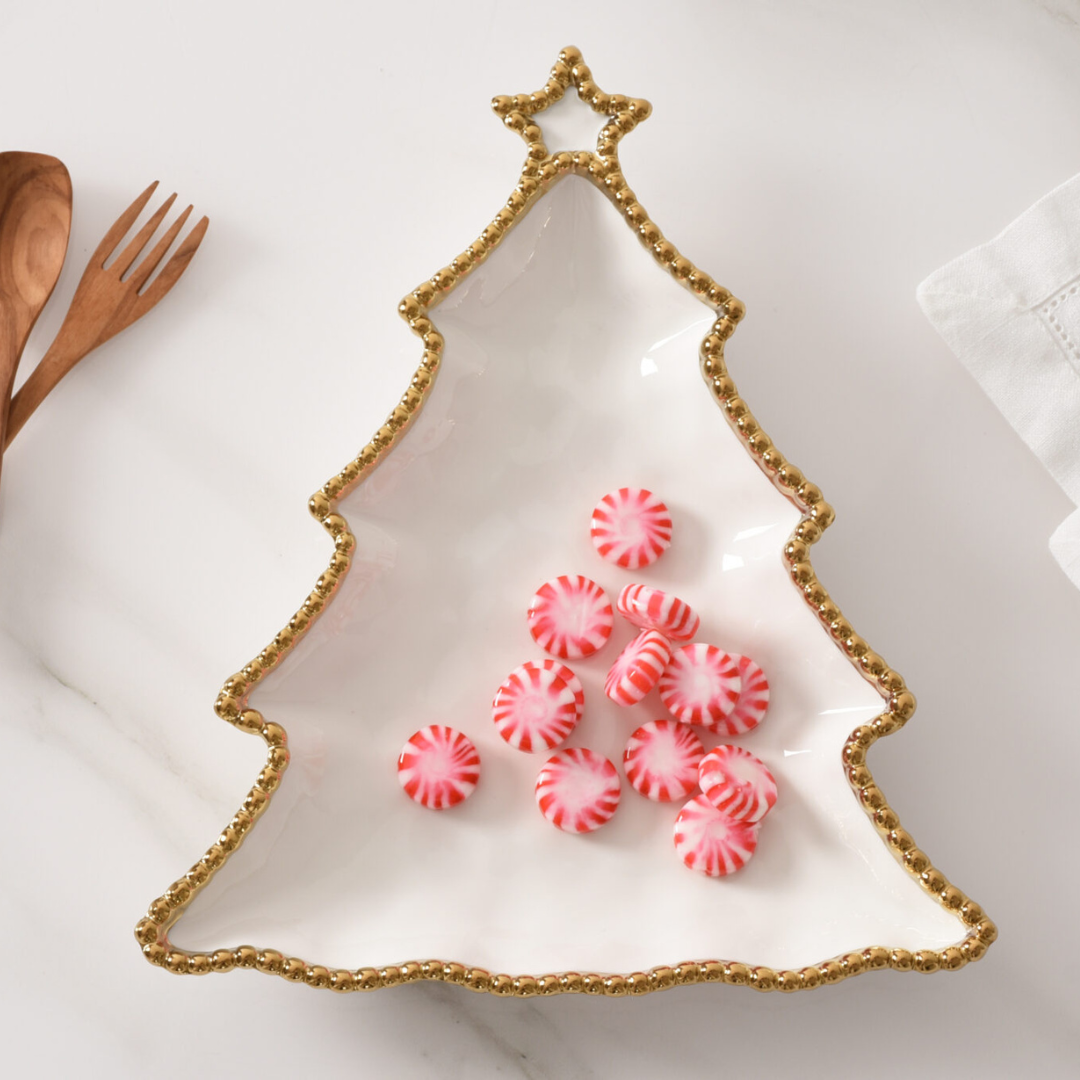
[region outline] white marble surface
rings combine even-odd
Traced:
[[[990,235],[1079,166],[1080,4],[956,3],[906,5],[842,2],[660,6],[647,34],[601,10],[556,2],[516,18],[493,5],[462,12],[419,2],[372,17],[343,4],[245,7],[45,4],[0,11],[5,147],[50,151],[69,164],[77,193],[70,263],[26,356],[32,363],[57,325],[87,255],[118,210],[154,176],[211,215],[211,232],[189,274],[161,308],[73,374],[26,429],[5,462],[0,508],[0,721],[8,749],[0,923],[5,962],[0,1033],[17,1073],[154,1076],[310,1073],[314,1065],[409,1076],[605,1077],[631,1069],[689,1076],[715,1066],[719,1039],[730,1064],[829,1072],[844,1039],[856,1036],[880,1075],[907,1075],[901,1052],[965,1076],[1068,1075],[1079,1051],[1070,907],[1078,882],[1065,793],[1075,784],[1077,749],[1072,663],[1080,629],[1080,599],[1049,556],[1044,538],[1069,504],[921,317],[913,288],[931,270]],[[581,45],[604,88],[649,97],[655,116],[627,139],[621,157],[638,196],[691,257],[733,287],[751,311],[729,354],[734,373],[762,423],[838,507],[838,520],[814,561],[851,620],[907,677],[921,703],[915,720],[871,759],[880,783],[923,848],[998,921],[1002,936],[985,961],[954,976],[877,975],[791,998],[694,987],[639,1000],[498,1001],[432,985],[343,998],[248,974],[178,980],[145,965],[129,932],[143,905],[200,852],[235,807],[260,762],[259,746],[220,723],[209,708],[221,679],[262,647],[311,585],[328,549],[304,507],[306,496],[353,454],[395,400],[416,353],[393,308],[403,292],[468,241],[506,194],[522,151],[486,110],[492,93],[532,90],[565,42]],[[903,558],[912,570],[904,608],[885,612],[878,568]],[[828,439],[816,427],[824,402],[834,416]],[[682,168],[662,169],[657,158],[678,151]],[[929,426],[945,425],[950,439],[932,444]]]

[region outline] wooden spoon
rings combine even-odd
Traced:
[[[24,152],[0,152],[0,449],[5,445],[11,392],[18,363],[34,324],[53,291],[63,265],[69,238],[72,210],[72,183],[65,165],[53,156]]]

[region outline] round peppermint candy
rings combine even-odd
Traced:
[[[622,589],[617,599],[617,608],[620,614],[638,628],[656,630],[671,641],[687,641],[695,635],[700,625],[700,619],[688,604],[673,595],[642,584],[629,584]]]
[[[644,724],[635,731],[628,742],[624,755],[624,770],[629,783],[640,794],[659,803],[686,799],[698,786],[699,764],[705,752],[702,742],[690,727],[669,719],[662,719]]]
[[[514,669],[496,691],[492,706],[493,721],[499,733],[509,745],[525,752],[537,752],[551,749],[565,741],[580,720],[585,702],[582,685],[572,670],[555,660],[546,659],[538,662],[527,662]]]
[[[713,877],[719,877],[734,873],[746,865],[756,849],[760,825],[732,819],[715,808],[702,794],[687,803],[679,813],[674,827],[674,844],[677,852],[687,867]]]
[[[614,703],[628,707],[638,702],[656,685],[671,656],[671,644],[657,631],[647,630],[641,632],[620,654],[609,671],[605,685],[605,693]]]
[[[774,777],[761,760],[741,747],[726,745],[715,748],[702,758],[699,767],[699,781],[703,796],[717,809],[732,818],[752,823],[762,820],[777,801],[777,787]]]
[[[724,723],[724,734],[733,735],[743,734],[755,728],[764,718],[768,708],[770,699],[770,689],[769,684],[760,666],[747,656],[732,654],[732,658],[737,662],[742,683],[740,694],[733,710]]]
[[[724,722],[731,713],[741,691],[741,679],[736,662],[731,655],[714,646],[702,643],[696,643],[674,650],[670,661],[659,681],[659,692],[664,705],[675,718],[683,723],[700,725],[718,734],[728,734]]]
[[[580,575],[564,575],[547,582],[538,589],[528,607],[528,617],[531,634],[538,645],[551,655],[564,659],[574,659],[591,655],[605,644],[612,630],[614,621],[612,607],[605,593],[593,580]]]
[[[440,810],[453,806],[467,798],[475,789],[480,775],[480,758],[472,742],[459,731],[444,725],[431,725],[414,733],[402,749],[397,765],[399,782],[409,797],[426,808]]]
[[[621,488],[604,496],[594,509],[591,521],[591,538],[596,549],[603,558],[621,567],[632,570],[652,564],[670,545],[672,533],[672,521],[667,506],[650,491],[639,488]]]
[[[605,757],[588,749],[572,748],[557,753],[546,762],[538,774],[535,790],[537,804],[547,820],[564,831],[575,833],[591,832],[608,823],[618,806],[621,792],[619,777],[614,765]]]

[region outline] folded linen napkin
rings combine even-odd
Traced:
[[[1080,178],[1079,174],[1046,195],[993,239],[940,268],[918,287],[917,298],[929,320],[1074,503],[1080,504]],[[1080,587],[1080,513],[1077,509],[1051,536],[1050,549],[1073,583]]]

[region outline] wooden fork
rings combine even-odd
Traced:
[[[133,202],[108,231],[91,258],[77,288],[69,310],[53,343],[11,402],[5,450],[49,391],[87,354],[136,321],[158,303],[177,282],[199,246],[208,226],[208,217],[201,218],[149,286],[143,287],[178,235],[193,208],[188,206],[138,266],[133,266],[176,199],[175,193],[168,198],[106,270],[105,264],[159,185],[156,180]]]

